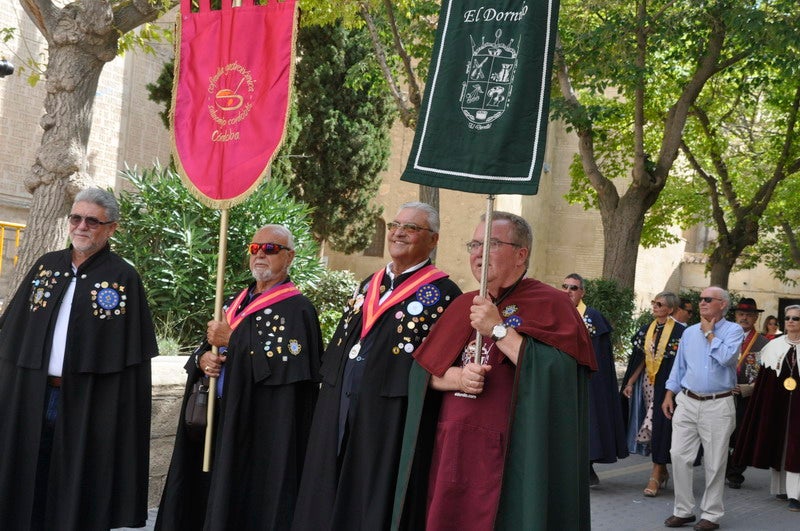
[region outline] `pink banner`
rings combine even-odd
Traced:
[[[270,0],[265,6],[253,5],[253,0],[242,0],[241,7],[231,7],[231,0],[222,0],[222,10],[210,10],[209,0],[200,0],[200,11],[191,13],[191,0],[181,0],[172,112],[173,151],[179,171],[187,187],[205,204],[213,208],[227,208],[243,201],[260,183],[284,137],[293,74],[296,9],[296,0]]]

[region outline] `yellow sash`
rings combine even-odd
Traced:
[[[646,372],[649,382],[654,385],[656,376],[665,353],[666,347],[669,342],[675,323],[674,319],[668,318],[662,331],[658,345],[654,345],[655,339],[655,331],[658,323],[654,320],[649,327],[646,334],[644,346],[645,354]]]

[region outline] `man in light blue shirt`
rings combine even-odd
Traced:
[[[665,527],[680,527],[697,519],[692,513],[696,502],[693,493],[693,464],[700,445],[704,448],[704,467],[706,479],[706,488],[700,504],[701,520],[694,526],[694,530],[712,530],[720,527],[718,522],[724,514],[723,496],[728,442],[736,421],[735,406],[732,391],[736,386],[736,365],[743,338],[743,329],[739,325],[723,319],[730,305],[730,295],[722,288],[711,286],[702,291],[699,304],[700,322],[686,329],[681,340],[675,362],[666,384],[666,395],[661,407],[666,417],[672,419],[673,430],[670,455],[672,459],[675,497],[673,515],[665,521]]]

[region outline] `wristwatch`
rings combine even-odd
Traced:
[[[711,335],[713,334],[713,329],[706,331],[703,334],[704,338],[706,338],[706,339]]]
[[[500,323],[500,324],[493,326],[491,338],[495,343],[507,336],[508,330],[508,326],[504,323]]]

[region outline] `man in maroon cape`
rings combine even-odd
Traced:
[[[588,410],[588,374],[597,367],[587,329],[567,295],[536,280],[525,278],[532,241],[530,225],[515,214],[495,211],[491,229],[486,299],[471,291],[456,299],[416,354],[409,390],[409,407],[399,473],[392,527],[414,529],[589,529]],[[473,275],[480,279],[484,230],[484,222],[475,229],[473,240],[467,244]],[[477,330],[485,340],[479,364],[472,361]]]

